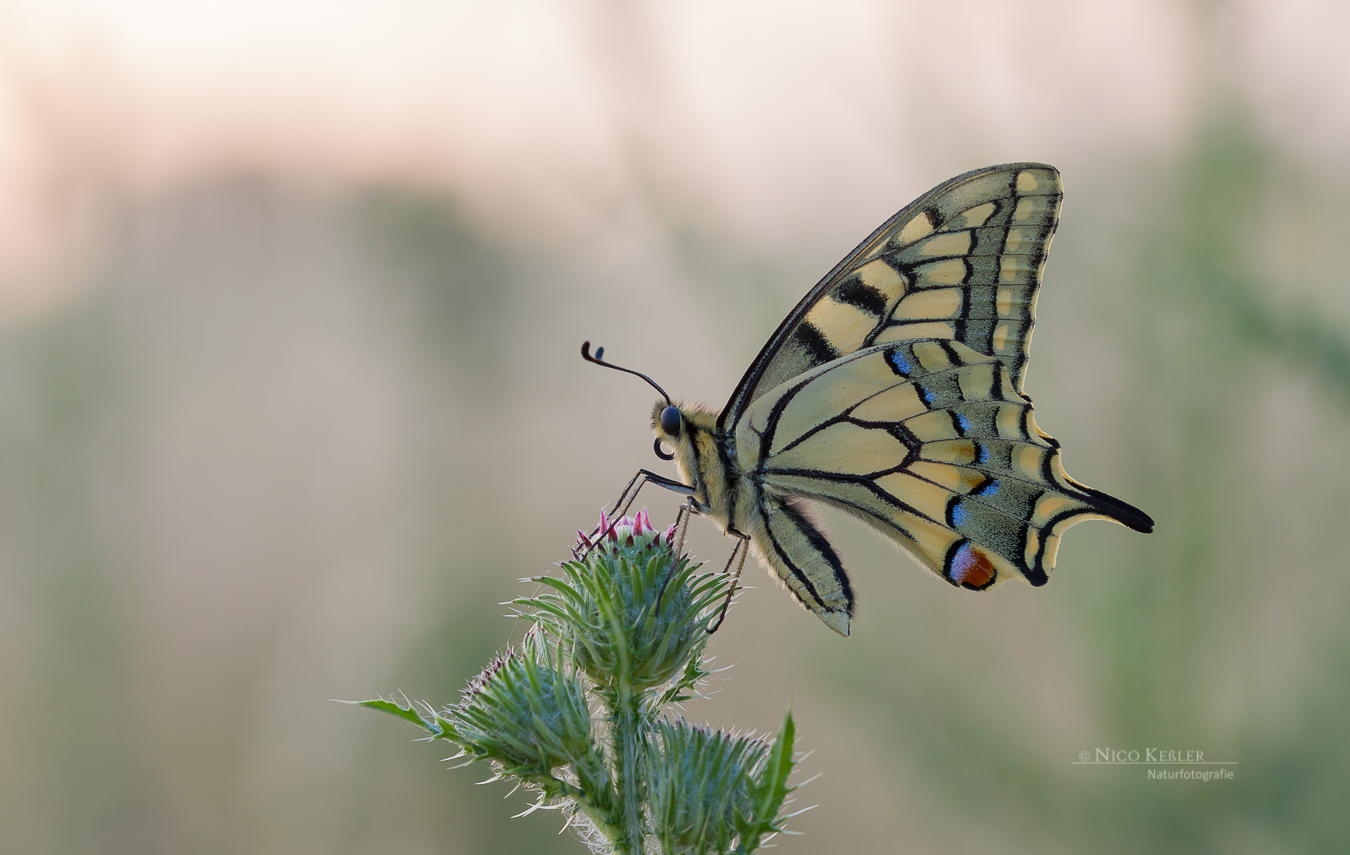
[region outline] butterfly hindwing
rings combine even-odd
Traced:
[[[998,358],[1007,367],[1015,389],[1021,390],[1041,273],[1058,218],[1062,192],[1058,170],[1046,164],[1018,163],[985,168],[961,175],[930,191],[889,219],[823,278],[789,314],[749,368],[722,413],[718,427],[731,431],[747,408],[783,382],[860,349],[888,342],[937,338],[958,341],[978,352]]]
[[[1004,361],[951,340],[935,339],[868,347],[792,379],[759,398],[744,414],[735,436],[740,467],[752,470],[766,498],[766,511],[781,497],[802,497],[826,502],[861,517],[950,583],[985,590],[1015,573],[1035,585],[1043,584],[1052,570],[1062,530],[1086,518],[1108,518],[1143,531],[1152,525],[1138,510],[1076,483],[1062,469],[1058,444],[1036,427],[1030,402],[1020,394]],[[802,568],[807,577],[831,575],[836,568],[824,565]]]
[[[853,592],[839,556],[797,499],[761,493],[759,514],[764,523],[751,541],[759,560],[771,569],[798,600],[837,632],[847,635],[853,608]]]

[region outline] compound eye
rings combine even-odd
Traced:
[[[660,425],[663,431],[670,436],[675,437],[679,436],[681,425],[681,417],[680,412],[675,406],[668,406],[661,411],[659,419]]]

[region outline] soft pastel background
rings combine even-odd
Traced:
[[[444,704],[519,628],[501,617],[522,576],[547,571],[638,466],[652,466],[648,388],[576,356],[585,337],[682,395],[720,405],[769,332],[816,278],[894,210],[950,175],[995,162],[1044,159],[1062,169],[1068,194],[1042,294],[1028,389],[1074,476],[1147,509],[1159,523],[1151,537],[1092,522],[1068,535],[1051,585],[962,594],[925,575],[848,520],[829,519],[862,595],[854,637],[841,640],[791,603],[758,569],[712,649],[732,670],[690,717],[763,732],[793,707],[812,782],[780,852],[1045,853],[1299,853],[1350,849],[1350,589],[1343,543],[1350,500],[1350,161],[1350,9],[1335,0],[836,2],[415,2],[0,0],[0,849],[7,853],[425,853],[584,852],[552,813],[508,820],[528,803],[476,769],[453,770],[397,720],[328,702],[396,691]],[[1155,747],[1238,761],[1232,782],[1148,781],[1143,766],[1072,766],[1082,750]],[[730,546],[703,525],[693,547],[718,562]],[[654,518],[670,522],[674,498],[650,493]]]

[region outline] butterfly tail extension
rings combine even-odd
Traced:
[[[1085,520],[1100,519],[1115,522],[1142,533],[1152,533],[1153,521],[1145,512],[1108,494],[1085,485],[1069,476],[1063,470],[1058,442],[1041,431],[1051,448],[1045,466],[1046,480],[1057,486],[1060,498],[1041,499],[1032,520],[1039,525],[1039,531],[1029,528],[1025,534],[1022,571],[1028,582],[1037,587],[1045,584],[1056,563],[1058,548],[1065,530]]]
[[[1149,515],[1139,508],[1103,492],[1069,479],[1073,483],[1087,496],[1099,513],[1135,531],[1147,534],[1154,530],[1154,521]]]
[[[752,535],[752,544],[761,563],[770,568],[797,600],[832,629],[845,637],[849,634],[854,608],[854,594],[840,558],[824,534],[797,500],[765,495],[761,504],[762,519],[760,529]]]
[[[1029,421],[1031,427],[1043,442],[1054,450],[1052,478],[1057,478],[1066,488],[1070,488],[1081,494],[1079,499],[1094,509],[1094,516],[1109,519],[1140,533],[1153,533],[1154,520],[1143,510],[1106,493],[1083,484],[1067,474],[1059,460],[1061,445],[1056,439],[1037,426],[1032,416]],[[1031,399],[1025,398],[1029,405]]]

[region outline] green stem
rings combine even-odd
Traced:
[[[623,824],[614,803],[614,792],[612,788],[604,754],[597,749],[573,765],[580,783],[575,792],[568,793],[580,809],[612,843],[624,837]]]
[[[615,814],[623,826],[623,839],[614,841],[617,853],[624,855],[642,855],[646,833],[646,823],[642,807],[645,794],[645,780],[643,765],[646,734],[642,714],[642,699],[640,694],[629,693],[624,686],[616,695],[616,703],[611,712],[611,734],[613,742],[617,800]]]

